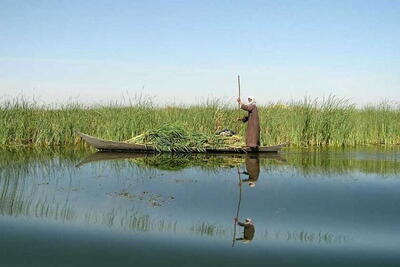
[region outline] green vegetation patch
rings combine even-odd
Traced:
[[[244,145],[242,138],[235,136],[223,136],[216,134],[210,134],[198,132],[199,131],[190,130],[187,124],[180,122],[176,122],[174,123],[168,123],[156,128],[150,130],[128,140],[129,143],[142,144],[153,146],[157,151],[176,152],[204,152],[208,148],[236,147],[240,147]]]
[[[247,115],[245,111],[238,112],[237,107],[217,100],[196,105],[156,106],[151,103],[132,102],[130,106],[124,106],[117,104],[113,104],[98,106],[87,106],[79,104],[67,104],[60,106],[43,106],[23,100],[16,100],[0,102],[0,145],[7,146],[63,146],[80,144],[84,142],[75,134],[74,130],[108,140],[126,140],[138,135],[157,129],[162,125],[180,122],[185,124],[185,130],[190,131],[193,135],[194,142],[207,142],[214,137],[215,132],[228,128],[236,131],[239,135],[245,136],[246,124],[238,123],[237,118]],[[358,107],[347,100],[335,97],[329,97],[324,99],[315,99],[305,98],[304,100],[281,103],[271,103],[267,105],[258,105],[261,133],[261,144],[265,146],[288,142],[293,146],[300,147],[330,146],[341,147],[372,145],[400,145],[400,106],[387,102],[369,106]],[[170,146],[164,143],[164,148]]]

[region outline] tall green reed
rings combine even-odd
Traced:
[[[219,100],[209,100],[197,105],[183,105],[157,106],[150,100],[137,99],[129,102],[129,106],[118,103],[90,106],[73,103],[56,106],[45,106],[22,99],[15,99],[1,102],[0,107],[0,144],[7,146],[36,145],[43,146],[75,145],[83,142],[75,135],[74,130],[79,130],[89,134],[107,139],[120,140],[127,140],[147,130],[158,127],[162,124],[180,121],[185,122],[189,130],[212,133],[225,128],[238,130],[244,136],[246,125],[237,122],[238,112],[234,105],[228,104]],[[400,144],[400,110],[386,103],[359,108],[345,99],[330,96],[324,99],[316,99],[304,98],[303,100],[284,103],[278,102],[258,107],[261,122],[261,143],[265,145],[288,142],[295,146],[352,146],[374,144],[380,144],[391,145]],[[246,115],[242,110],[241,115]]]

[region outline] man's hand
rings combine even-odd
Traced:
[[[240,105],[241,104],[241,100],[239,96],[237,99],[237,101]]]

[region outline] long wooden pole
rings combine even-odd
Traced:
[[[237,167],[237,171],[239,180],[239,198],[238,203],[235,220],[234,221],[234,230],[233,234],[232,247],[234,247],[236,239],[237,222],[238,220],[240,208],[242,191],[242,182],[241,180],[239,167]],[[239,102],[238,105],[238,126],[237,133],[239,132],[240,128],[240,120],[239,122],[240,114],[240,110],[241,106]],[[240,100],[241,94],[240,79],[240,75],[238,75],[238,96]]]
[[[238,96],[240,100],[241,94],[241,90],[240,79],[240,75],[238,75]],[[239,115],[240,117],[240,103],[238,103]]]
[[[238,126],[237,133],[239,133],[240,127],[240,120],[239,122],[240,116],[240,110],[241,106],[239,102],[238,105]],[[240,79],[240,75],[238,75],[238,96],[240,100],[241,97],[241,92]]]

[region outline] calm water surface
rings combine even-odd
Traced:
[[[0,158],[0,266],[206,266],[267,266],[400,266],[400,151],[395,149],[385,150],[371,149],[353,150],[310,151],[286,150],[278,156],[232,155],[168,155],[110,154],[71,150],[60,151],[48,150],[2,150]],[[240,222],[250,217],[254,225],[254,234],[249,229],[234,225],[234,219],[238,213]]]

